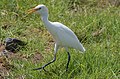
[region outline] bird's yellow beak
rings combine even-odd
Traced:
[[[31,9],[30,9],[26,12],[29,14],[30,14],[37,11],[37,9],[33,8]]]

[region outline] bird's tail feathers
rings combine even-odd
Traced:
[[[79,48],[78,46],[78,50],[79,50],[83,53],[86,51],[82,44],[80,42]]]

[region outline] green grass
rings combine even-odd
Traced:
[[[120,77],[120,8],[119,6],[117,7],[111,4],[107,5],[103,5],[98,2],[95,0],[86,0],[82,2],[83,1],[75,0],[23,0],[1,0],[0,3],[0,41],[3,42],[5,38],[10,37],[17,38],[27,42],[27,45],[23,49],[18,52],[16,52],[29,57],[37,52],[36,51],[36,50],[40,53],[42,54],[43,58],[40,62],[36,63],[33,63],[31,59],[27,58],[26,60],[22,59],[18,59],[16,58],[9,60],[11,64],[15,66],[15,68],[12,68],[9,73],[4,76],[7,79],[41,79],[119,79]],[[70,50],[71,55],[71,59],[68,72],[65,72],[65,69],[67,61],[67,54],[65,50],[64,49],[60,49],[57,54],[57,58],[56,62],[46,67],[47,72],[41,71],[34,71],[31,69],[36,68],[41,66],[53,59],[53,50],[54,46],[53,42],[50,42],[53,40],[51,36],[47,31],[42,22],[40,19],[39,15],[35,14],[28,15],[26,12],[29,9],[39,4],[45,4],[49,9],[49,20],[54,21],[58,21],[66,25],[73,30],[86,49],[86,51],[84,54],[80,54],[78,51],[71,49]],[[103,32],[101,33],[96,36],[91,36],[93,35],[91,34],[102,28],[104,28]]]

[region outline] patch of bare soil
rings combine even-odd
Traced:
[[[5,46],[4,45],[0,43],[0,79],[4,79],[4,76],[9,75],[9,72],[12,67],[13,67],[15,66],[11,65],[10,64],[7,60],[5,56],[4,57],[2,52],[5,48]]]
[[[37,63],[41,63],[40,62],[43,58],[42,54],[40,52],[36,51],[35,50],[34,54],[28,56],[28,55],[23,54],[16,52],[17,53],[8,52],[7,55],[9,57],[4,56],[2,51],[5,50],[5,46],[4,45],[0,43],[0,79],[4,79],[6,77],[4,76],[9,76],[10,71],[14,68],[16,67],[9,62],[13,62],[11,61],[15,59],[22,61],[20,60],[25,61],[29,61],[33,63],[33,64]]]
[[[44,59],[43,58],[42,54],[36,51],[36,53],[32,56],[30,58],[32,62],[33,63],[40,63],[40,60]]]

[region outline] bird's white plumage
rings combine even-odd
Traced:
[[[53,22],[54,26],[56,27],[57,26],[56,30],[58,31],[56,33],[58,34],[56,34],[58,38],[59,39],[55,39],[59,42],[58,45],[65,47],[71,47],[81,51],[84,52],[85,50],[83,46],[79,41],[77,37],[72,30],[67,27],[64,25],[58,22]]]
[[[34,8],[38,10],[36,12],[40,14],[43,21],[47,29],[51,34],[55,40],[55,41],[58,46],[65,47],[66,48],[71,47],[75,49],[79,50],[83,52],[85,51],[85,49],[81,43],[79,41],[77,37],[71,29],[70,29],[66,26],[61,23],[57,22],[52,22],[48,20],[48,10],[46,6],[44,5],[39,5]],[[41,8],[40,9],[40,10],[37,9]]]

